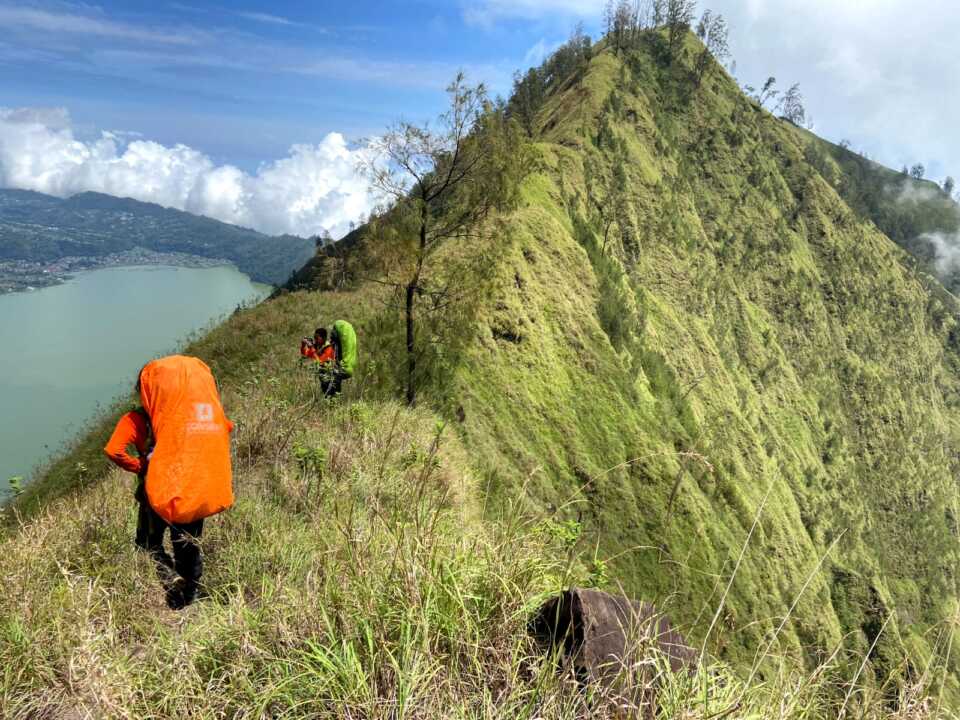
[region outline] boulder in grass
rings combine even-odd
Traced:
[[[556,653],[560,671],[571,670],[579,683],[601,688],[604,695],[622,709],[629,709],[643,717],[654,717],[657,687],[664,671],[689,672],[696,666],[698,654],[673,627],[669,619],[649,604],[592,589],[572,588],[546,602],[530,620],[529,630],[546,652]]]

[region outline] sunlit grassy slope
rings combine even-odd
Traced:
[[[37,520],[5,541],[2,556],[16,588],[0,600],[6,622],[4,698],[84,706],[97,700],[166,716],[192,702],[227,715],[245,702],[265,716],[305,716],[349,695],[358,716],[389,715],[380,698],[420,700],[424,715],[491,716],[542,712],[562,717],[576,696],[537,685],[539,665],[526,663],[521,618],[538,595],[569,582],[598,583],[656,602],[678,620],[691,640],[753,681],[741,717],[763,717],[776,698],[796,700],[781,717],[832,717],[863,698],[834,680],[875,688],[873,714],[921,712],[890,688],[930,687],[929,712],[957,701],[953,622],[957,614],[957,325],[955,299],[913,268],[906,253],[849,207],[807,157],[807,138],[750,102],[718,68],[696,88],[684,70],[658,61],[654,37],[626,58],[599,49],[583,74],[554,89],[544,109],[519,209],[495,221],[483,294],[465,309],[456,346],[416,412],[395,406],[400,327],[382,287],[361,285],[349,293],[294,292],[239,314],[189,349],[209,361],[222,381],[228,412],[241,422],[236,439],[240,503],[208,531],[211,601],[176,620],[160,607],[149,570],[128,548],[132,510],[116,475],[105,474],[96,430],[34,485],[19,506]],[[357,321],[363,362],[340,408],[311,403],[310,379],[297,373],[296,338],[338,316]],[[713,717],[735,705],[720,681],[707,695],[721,703],[682,717]],[[308,286],[329,264],[315,262],[297,280]],[[789,693],[791,667],[807,671]],[[22,568],[36,552],[36,573]]]
[[[612,575],[632,592],[667,602],[673,613],[691,621],[710,614],[760,508],[760,520],[725,603],[711,645],[728,657],[748,660],[796,602],[775,644],[813,660],[841,642],[871,653],[877,669],[893,670],[906,650],[928,658],[945,640],[940,623],[956,611],[956,309],[952,295],[928,292],[903,251],[853,212],[804,157],[806,148],[794,129],[757,108],[719,71],[694,91],[642,53],[624,62],[602,52],[583,79],[554,96],[544,113],[537,171],[526,183],[526,207],[516,213],[498,265],[499,293],[478,324],[477,349],[463,373],[464,437],[479,453],[489,484],[538,508],[577,499],[571,510],[598,539],[601,557],[612,557]],[[623,217],[603,253],[599,205],[619,162],[627,179]],[[504,326],[521,342],[495,340]]]

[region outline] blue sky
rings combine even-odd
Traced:
[[[202,1],[71,2],[64,0],[0,1],[0,184],[65,196],[88,189],[161,203],[272,233],[342,233],[374,204],[356,167],[363,154],[362,138],[375,136],[395,119],[425,120],[443,109],[445,84],[462,68],[472,80],[486,82],[494,94],[508,94],[513,71],[541,61],[580,21],[594,38],[599,34],[603,0],[416,0],[408,2]],[[758,86],[772,74],[782,89],[798,81],[818,133],[832,140],[850,139],[853,147],[892,167],[922,162],[933,180],[960,173],[960,152],[955,125],[960,112],[956,41],[960,34],[960,2],[940,0],[700,0],[728,18],[738,80]]]
[[[473,79],[486,81],[495,92],[508,93],[512,70],[540,57],[539,49],[564,39],[578,12],[548,12],[540,19],[502,16],[495,3],[468,5],[430,0],[407,2],[310,2],[291,0],[269,3],[187,2],[105,2],[95,6],[72,3],[0,4],[0,23],[12,31],[0,41],[0,105],[67,107],[78,135],[98,133],[102,128],[134,131],[166,145],[182,143],[201,149],[218,162],[228,162],[251,171],[262,161],[283,155],[294,142],[317,142],[331,130],[354,138],[375,134],[396,117],[425,118],[441,108],[443,86],[461,66]]]

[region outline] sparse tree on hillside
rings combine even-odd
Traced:
[[[729,42],[729,33],[727,24],[722,15],[706,10],[697,26],[697,34],[704,44],[704,48],[698,56],[696,64],[696,70],[697,85],[701,83],[710,65],[711,56],[718,64],[722,64],[730,57]]]
[[[917,163],[910,168],[910,176],[917,180],[923,180],[925,173],[925,166],[921,163]]]
[[[412,406],[416,402],[420,303],[426,301],[429,309],[441,310],[449,305],[463,278],[454,278],[434,267],[431,261],[438,248],[449,238],[483,238],[482,224],[491,211],[511,199],[522,161],[518,136],[502,112],[491,107],[484,85],[470,86],[460,72],[447,90],[451,102],[436,127],[400,121],[374,144],[374,151],[363,166],[374,190],[394,202],[393,207],[382,214],[377,230],[382,234],[385,277],[378,281],[394,287],[399,292],[405,329],[406,367],[406,400]]]
[[[636,0],[634,13],[636,23],[637,33],[646,29],[655,27],[655,0]]]
[[[638,7],[627,0],[607,0],[604,10],[604,20],[606,32],[613,46],[615,53],[619,54],[632,43],[634,30],[637,23],[636,11]]]
[[[600,167],[589,159],[585,164],[585,178],[588,197],[595,213],[596,221],[602,233],[601,252],[607,252],[612,230],[617,229],[623,250],[634,258],[638,250],[637,232],[632,218],[628,193],[629,181],[622,153],[617,153],[612,173],[607,176]]]
[[[569,39],[554,52],[540,70],[545,92],[558,83],[566,81],[571,76],[581,74],[589,62],[592,52],[592,43],[590,37],[586,34],[582,23],[578,23],[572,31]]]
[[[666,22],[667,8],[667,0],[653,0],[651,17],[653,27],[660,27]]]
[[[546,95],[545,74],[540,68],[530,68],[522,77],[519,71],[515,72],[513,79],[513,90],[507,106],[508,115],[516,118],[529,137],[533,138],[537,131],[536,117],[543,104]]]
[[[944,179],[943,185],[943,190],[948,196],[952,196],[955,186],[955,182],[953,176],[949,176]]]
[[[799,83],[795,83],[783,95],[777,107],[780,110],[781,116],[799,127],[803,124],[806,115],[803,103],[803,98],[800,92]]]
[[[764,107],[767,101],[772,101],[779,95],[779,91],[775,87],[777,81],[775,77],[770,76],[765,82],[760,92],[756,97],[761,107]]]
[[[331,245],[334,241],[328,229],[324,229],[321,234],[316,235],[314,238],[315,247],[319,249]]]
[[[668,58],[671,63],[675,60],[686,34],[689,30],[694,20],[696,8],[696,0],[665,0],[665,16],[664,21],[668,29]]]

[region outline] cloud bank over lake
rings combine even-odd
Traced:
[[[186,145],[166,146],[125,132],[103,131],[96,140],[77,139],[66,108],[0,108],[0,187],[26,189],[64,197],[88,190],[164,205],[273,234],[289,233],[306,236],[328,232],[336,239],[348,231],[351,222],[361,221],[376,204],[356,166],[367,151],[364,147],[352,147],[340,133],[330,132],[318,144],[294,144],[286,157],[262,164],[253,175],[229,164],[216,164],[209,156]]]

